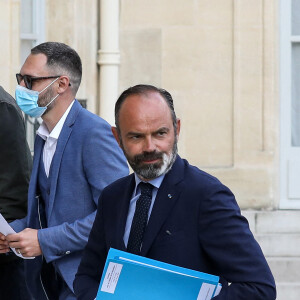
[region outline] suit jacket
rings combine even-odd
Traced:
[[[276,298],[275,283],[273,277],[262,252],[249,229],[248,223],[245,218],[241,216],[239,208],[231,191],[215,178],[193,166],[189,165],[187,161],[177,157],[172,169],[166,174],[158,192],[145,233],[141,251],[141,255],[150,258],[188,268],[220,276],[223,284],[222,292],[214,299],[243,300],[272,300]],[[130,175],[117,181],[106,188],[103,192],[99,201],[100,205],[97,214],[74,284],[75,293],[78,299],[94,299],[96,294],[109,247],[125,250],[123,238],[129,204],[135,184],[134,176]],[[228,288],[227,282],[232,282]]]
[[[61,275],[71,289],[73,289],[73,281],[95,217],[98,199],[104,187],[115,180],[128,174],[128,167],[124,156],[117,144],[112,134],[110,125],[99,117],[82,108],[76,99],[65,122],[57,142],[56,150],[50,167],[51,179],[51,188],[49,192],[49,205],[47,213],[47,227],[38,231],[38,238],[45,261],[54,263],[55,268]],[[26,218],[14,221],[11,226],[18,232],[27,227],[41,229],[41,201],[38,190],[38,176],[39,164],[42,156],[44,141],[41,137],[36,136],[34,152],[33,168],[28,193],[28,214]],[[41,255],[33,260],[26,260],[26,269],[27,281],[29,288],[35,297],[40,300],[44,297],[39,280],[42,261]]]
[[[10,222],[18,218],[23,218],[27,213],[27,197],[32,161],[30,151],[26,139],[26,134],[24,121],[22,113],[12,96],[10,96],[0,85],[0,170],[0,212],[7,221]],[[0,263],[16,259],[16,255],[10,255],[0,254]]]

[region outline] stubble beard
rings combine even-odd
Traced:
[[[40,107],[44,107],[49,103],[50,103],[53,98],[55,97],[53,89],[52,89],[50,85],[49,89],[44,91],[43,94],[44,95],[39,95],[38,104]],[[56,99],[47,107],[47,109],[44,114],[44,115],[50,111],[54,106],[55,105]]]

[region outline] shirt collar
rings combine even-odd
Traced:
[[[59,136],[65,121],[75,101],[74,99],[67,109],[56,125],[51,132],[50,134],[49,131],[47,127],[43,121],[37,131],[37,133],[42,139],[47,140],[49,137],[54,139],[57,140]]]
[[[158,177],[146,182],[147,183],[148,183],[152,184],[155,188],[159,189],[160,186],[165,176],[165,174],[162,174],[162,175]],[[136,195],[137,189],[137,187],[140,182],[145,182],[143,181],[138,177],[136,173],[134,173],[135,179],[136,184],[135,185],[134,195]]]

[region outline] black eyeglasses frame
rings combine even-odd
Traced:
[[[58,78],[63,75],[50,76],[40,77],[34,77],[30,75],[23,75],[19,73],[16,74],[17,83],[19,84],[24,80],[25,87],[30,90],[32,89],[32,82],[36,80],[41,80],[54,78]]]

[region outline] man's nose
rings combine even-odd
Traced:
[[[155,150],[155,144],[151,136],[147,137],[146,136],[144,143],[143,151],[147,152],[151,152]]]

